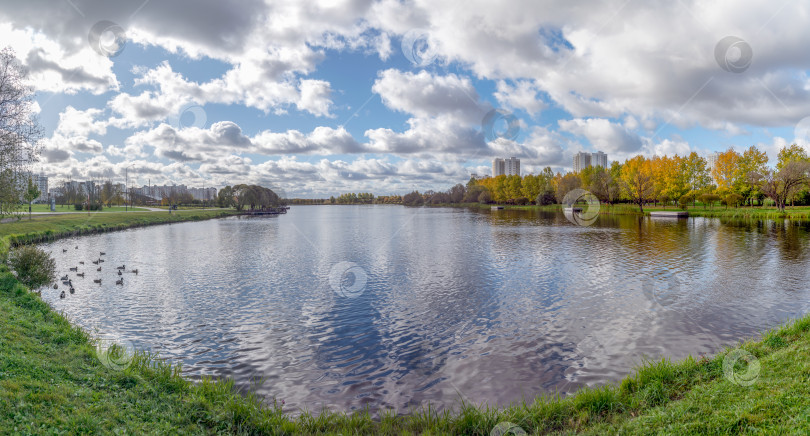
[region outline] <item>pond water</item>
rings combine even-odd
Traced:
[[[191,379],[206,375],[233,377],[239,386],[285,402],[285,411],[337,411],[395,409],[402,414],[429,403],[438,408],[457,408],[462,401],[503,405],[549,392],[572,392],[582,386],[617,381],[645,358],[677,358],[714,352],[805,312],[810,304],[810,265],[807,224],[780,222],[727,223],[714,219],[656,219],[627,216],[601,216],[590,226],[575,226],[560,213],[513,210],[488,211],[447,208],[380,206],[293,206],[287,215],[262,218],[235,218],[158,226],[56,241],[43,246],[57,259],[58,274],[71,276],[77,293],[58,298],[63,287],[43,291],[43,298],[77,324],[98,334],[181,363]],[[106,252],[101,271],[96,271],[99,252]],[[87,273],[81,279],[69,267]],[[120,277],[115,266],[126,266]]]

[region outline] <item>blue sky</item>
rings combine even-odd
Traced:
[[[122,181],[126,168],[136,183],[183,183],[191,186],[258,183],[281,190],[291,197],[325,197],[345,192],[370,191],[378,195],[401,194],[414,188],[439,190],[467,180],[471,173],[488,174],[492,157],[520,156],[524,173],[550,166],[556,171],[569,171],[574,152],[602,150],[614,161],[637,155],[707,154],[732,147],[741,150],[755,144],[774,158],[781,147],[794,142],[806,147],[810,112],[807,4],[789,1],[780,8],[759,2],[675,2],[671,6],[610,0],[579,8],[564,1],[527,2],[325,1],[229,1],[125,2],[35,0],[20,4],[0,2],[0,34],[28,69],[44,131],[42,160],[35,167],[55,180],[101,178]],[[490,111],[519,120],[517,134],[508,136],[503,118],[489,131],[482,121]]]

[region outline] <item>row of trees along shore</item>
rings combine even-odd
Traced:
[[[287,204],[287,200],[271,189],[255,185],[239,184],[241,185],[227,186],[219,190],[217,197],[217,205],[220,207],[233,207],[240,211],[247,209],[252,210],[283,206]]]
[[[443,192],[425,191],[414,191],[403,196],[396,195],[375,197],[370,193],[350,193],[328,199],[295,199],[294,204],[402,204],[411,206],[472,203],[526,205],[530,204],[547,205],[561,203],[566,194],[575,189],[585,189],[607,204],[628,203],[637,205],[642,213],[645,205],[679,206],[684,208],[699,201],[706,207],[720,202],[728,207],[749,206],[763,206],[768,198],[782,212],[787,205],[810,205],[810,157],[802,147],[795,144],[780,149],[775,167],[769,168],[767,154],[754,146],[740,153],[731,148],[718,154],[714,166],[710,169],[706,159],[693,152],[685,156],[657,156],[650,158],[638,155],[621,162],[615,161],[607,168],[589,167],[579,172],[554,173],[549,166],[538,174],[473,178],[465,185],[458,184]]]

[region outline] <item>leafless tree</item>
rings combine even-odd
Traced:
[[[787,162],[780,170],[767,170],[759,175],[759,188],[765,195],[773,200],[780,211],[784,212],[788,200],[803,186],[808,182],[810,175],[810,162],[798,161]]]
[[[0,51],[0,216],[10,214],[19,208],[21,195],[25,183],[20,182],[27,179],[31,165],[36,159],[40,151],[38,143],[43,133],[34,115],[33,89],[25,83],[26,72],[12,50],[7,48]]]

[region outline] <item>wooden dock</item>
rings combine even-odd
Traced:
[[[283,207],[269,208],[258,209],[250,210],[245,210],[240,213],[240,215],[255,216],[275,215],[286,214],[290,206],[281,206]]]
[[[689,214],[687,211],[651,211],[650,214],[651,217],[666,218],[688,218]]]

